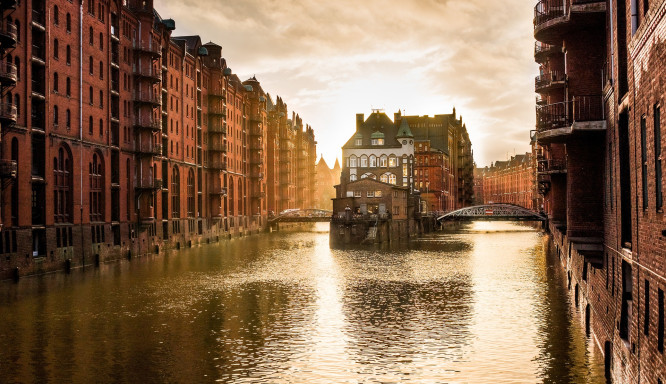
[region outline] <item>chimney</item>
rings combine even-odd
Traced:
[[[364,120],[364,114],[360,113],[362,114],[356,114],[356,131],[358,132],[360,128],[363,124]]]

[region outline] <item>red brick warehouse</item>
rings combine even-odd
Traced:
[[[268,113],[274,105],[255,77],[244,82],[234,75],[222,55],[222,47],[213,43],[203,44],[198,36],[172,36],[176,21],[162,18],[155,10],[151,1],[105,1],[31,0],[19,2],[13,0],[0,2],[3,17],[0,26],[2,104],[0,110],[2,137],[0,157],[1,194],[0,278],[53,270],[70,264],[75,266],[255,232],[265,228],[268,209],[267,176],[279,174],[279,163],[266,162]],[[315,152],[314,132],[309,127],[305,134],[295,133],[290,144],[302,151],[293,176],[303,197],[294,200],[294,207],[307,208],[313,204]],[[295,118],[284,123],[295,124]]]

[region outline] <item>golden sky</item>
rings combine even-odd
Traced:
[[[483,166],[512,154],[529,151],[529,130],[534,129],[535,117],[534,77],[538,69],[533,59],[533,2],[522,0],[406,0],[400,1],[374,0],[155,0],[155,7],[162,17],[175,19],[177,28],[173,36],[199,34],[204,42],[213,41],[223,47],[223,54],[232,70],[243,80],[255,75],[274,99],[277,94],[315,130],[319,151],[330,165],[340,156],[340,148],[355,131],[355,113],[369,114],[372,108],[383,108],[390,117],[399,109],[410,115],[431,115],[451,112],[454,106],[466,123],[472,142],[477,164]]]

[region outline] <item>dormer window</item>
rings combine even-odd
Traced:
[[[384,145],[384,139],[372,139],[372,145],[378,146],[380,145]]]
[[[358,146],[362,146],[362,139],[356,139],[355,141],[355,145]]]

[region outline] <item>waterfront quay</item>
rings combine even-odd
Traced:
[[[329,247],[328,223],[316,223],[308,230],[286,230],[113,263],[104,263],[98,268],[23,278],[17,283],[0,281],[0,313],[4,322],[0,330],[0,361],[3,382],[165,382],[292,383],[396,382],[406,380],[422,383],[458,382],[475,383],[604,383],[603,357],[592,338],[586,336],[582,312],[567,292],[567,279],[555,253],[548,254],[548,236],[528,226],[504,222],[475,222],[392,246],[360,245],[335,250]]]

